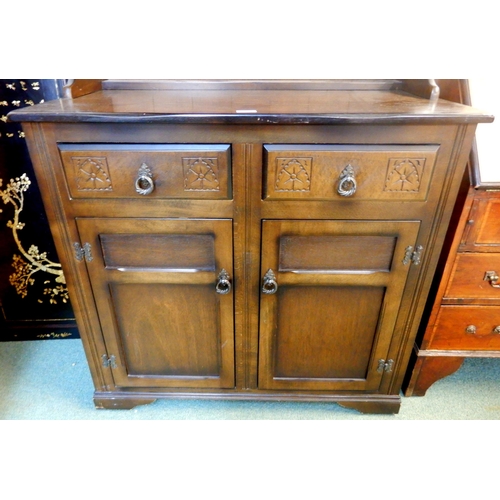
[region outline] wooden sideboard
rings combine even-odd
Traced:
[[[491,122],[492,117],[478,110],[438,98],[439,88],[431,81],[373,81],[112,81],[77,85],[68,98],[11,113],[10,119],[22,122],[67,281],[95,386],[94,400],[97,407],[126,408],[167,397],[318,401],[330,401],[362,411],[393,413],[399,411],[401,385],[478,122]]]
[[[450,250],[443,257],[443,262],[435,276],[436,293],[432,295],[424,314],[420,333],[417,337],[407,379],[404,383],[405,396],[423,396],[433,383],[455,372],[467,357],[500,357],[500,235],[500,185],[481,183],[477,163],[473,161],[470,165],[470,181],[465,201],[457,206],[458,223],[453,231]]]

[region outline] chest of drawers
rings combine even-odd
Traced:
[[[133,91],[118,82],[104,82],[102,90],[13,113],[10,118],[23,123],[95,385],[96,407],[127,408],[167,397],[318,401],[331,401],[366,412],[397,412],[400,405],[400,387],[477,123],[493,118],[472,108],[437,99],[417,96],[409,90],[422,87],[422,82],[313,82],[135,82]]]
[[[429,303],[414,350],[412,361],[405,386],[405,395],[410,396],[423,396],[434,382],[456,371],[467,357],[500,357],[500,286],[498,274],[500,267],[500,189],[474,182],[469,188],[465,202],[461,208],[460,215],[449,252],[445,257],[441,271],[435,275],[436,291],[434,300]],[[472,171],[472,181],[480,177]]]

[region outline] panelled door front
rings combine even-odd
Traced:
[[[414,247],[420,225],[420,221],[368,221],[264,220],[262,232],[262,243],[259,357],[259,388],[264,389],[295,390],[343,390],[376,391],[380,384],[390,343],[404,293],[410,265],[405,260],[406,248]]]
[[[82,243],[91,243],[92,260],[86,263],[90,278],[109,357],[114,356],[113,376],[117,386],[127,387],[234,388],[234,342],[232,274],[232,221],[201,219],[117,219],[79,218],[76,220]]]

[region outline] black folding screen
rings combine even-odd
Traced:
[[[7,114],[12,110],[60,97],[63,80],[31,79],[2,79],[0,83],[0,298],[0,341],[58,339],[79,337],[67,291],[65,280],[52,239],[21,126],[7,121]]]

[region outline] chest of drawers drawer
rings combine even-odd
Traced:
[[[442,306],[439,311],[438,316],[433,328],[432,348],[440,350],[452,349],[455,350],[500,350],[500,308],[487,306]]]
[[[231,162],[229,145],[157,144],[59,144],[58,146],[71,198],[77,199],[88,198],[140,198],[144,196],[157,199],[167,198],[180,199],[229,199],[231,195],[230,170]]]
[[[450,279],[443,297],[443,303],[472,303],[481,301],[490,304],[500,305],[500,287],[496,287],[496,280],[493,279],[500,269],[500,253],[459,253],[456,257]]]
[[[496,198],[494,191],[490,191],[490,196],[487,195],[474,199],[469,213],[467,217],[467,223],[459,247],[459,251],[464,252],[500,252],[500,199]]]
[[[332,200],[346,198],[361,200],[410,201],[425,201],[430,183],[439,147],[435,145],[382,145],[265,145],[265,191],[264,198],[268,200],[285,199],[316,200]]]

